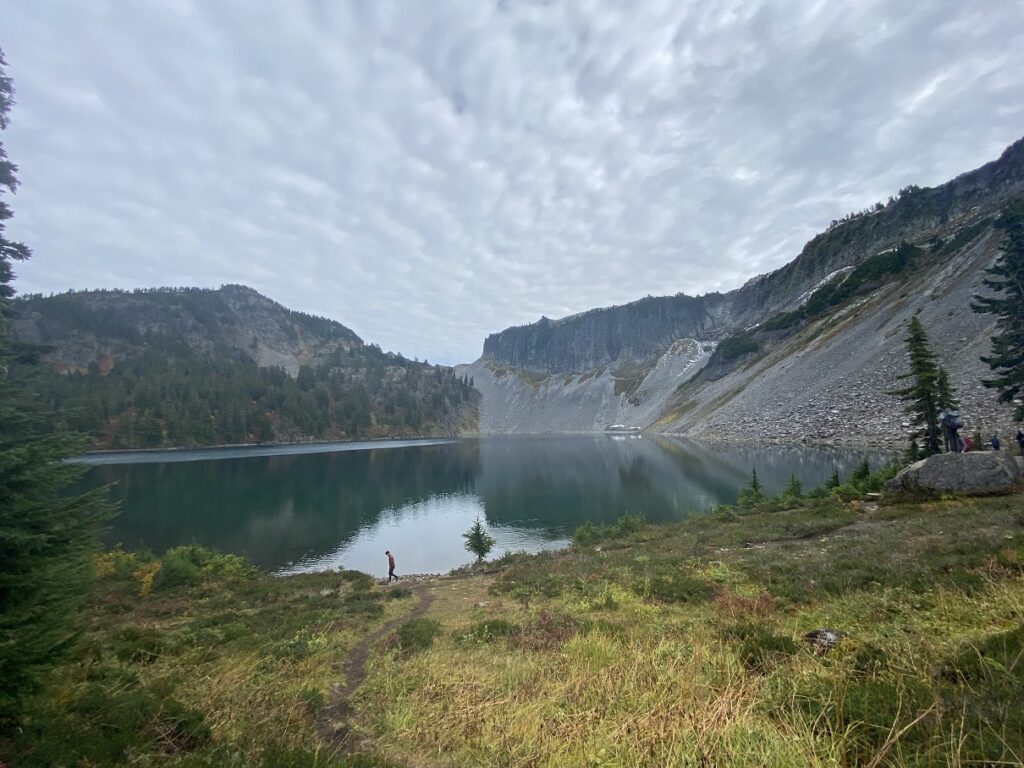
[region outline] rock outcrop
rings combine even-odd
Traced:
[[[900,401],[890,394],[907,368],[904,344],[906,320],[919,312],[932,343],[960,393],[967,431],[1012,435],[1012,411],[979,383],[989,372],[979,358],[988,353],[994,318],[970,312],[972,294],[983,291],[982,272],[997,257],[1001,236],[993,224],[1005,201],[1024,192],[1024,138],[1009,147],[998,160],[932,189],[909,188],[883,207],[835,225],[809,242],[793,262],[726,294],[648,298],[624,305],[509,329],[487,337],[481,359],[458,370],[472,376],[483,395],[480,424],[483,432],[589,432],[617,424],[674,434],[753,441],[804,441],[905,446],[909,423]],[[806,316],[796,312],[817,288],[839,284],[859,267],[907,242],[915,246],[913,267],[864,279],[853,296]],[[695,365],[661,366],[670,350],[685,342],[701,350]],[[756,335],[756,343],[737,354],[711,354],[719,343],[735,334]]]
[[[1019,489],[1024,481],[1020,462],[1006,451],[937,454],[917,462],[901,471],[898,475],[886,483],[885,490],[891,493],[929,493],[963,495],[988,495],[1012,492]]]

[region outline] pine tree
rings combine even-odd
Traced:
[[[981,381],[985,386],[998,390],[1000,402],[1013,403],[1024,388],[1024,197],[1018,197],[1010,202],[1003,210],[997,224],[1006,234],[1001,244],[1002,253],[993,265],[988,268],[983,282],[995,295],[985,296],[975,295],[972,308],[975,312],[995,314],[997,335],[992,337],[992,354],[981,358],[996,374],[995,378]],[[1017,405],[1014,418],[1018,421],[1024,420],[1024,403]]]
[[[6,322],[10,309],[12,262],[27,259],[31,251],[23,244],[6,240],[3,223],[12,217],[11,209],[0,199],[0,724],[11,724],[18,715],[20,702],[40,683],[42,674],[69,646],[74,637],[73,622],[75,606],[89,579],[89,555],[95,546],[98,528],[111,512],[103,489],[81,495],[69,495],[66,488],[81,475],[81,466],[65,463],[66,458],[83,450],[87,442],[62,430],[54,414],[45,412],[30,385],[36,366],[11,364],[27,352],[9,338]],[[6,61],[0,51],[0,128],[5,128],[14,93],[11,80],[5,76]],[[16,166],[9,162],[0,142],[0,195],[16,191]]]
[[[482,522],[478,515],[473,525],[468,531],[462,534],[462,538],[466,539],[465,548],[477,556],[478,562],[482,560],[493,548],[495,544],[495,539],[487,533],[483,526]]]
[[[797,499],[797,500],[801,498],[803,494],[803,487],[801,481],[792,473],[783,491],[783,495],[788,498]]]
[[[891,392],[907,403],[906,411],[912,415],[914,424],[918,429],[916,437],[923,439],[922,455],[927,456],[940,452],[939,440],[940,430],[938,419],[939,408],[938,381],[940,371],[936,357],[929,347],[927,336],[919,319],[916,315],[910,319],[906,343],[910,359],[910,371],[898,378],[911,380],[910,386]]]
[[[956,392],[949,378],[948,372],[944,368],[939,367],[936,383],[937,407],[940,413],[944,411],[959,411],[960,405]],[[940,428],[943,435],[943,442],[946,453],[950,451],[949,438],[946,430]],[[915,446],[916,453],[916,444],[912,439],[911,444]],[[912,463],[918,459],[911,458]]]
[[[742,489],[738,492],[737,505],[747,507],[752,506],[765,500],[763,489],[756,472],[756,467],[752,471],[751,485],[748,488]]]
[[[936,382],[936,405],[940,411],[945,410],[952,410],[959,411],[960,405],[956,391],[951,382],[947,371],[943,368],[939,366]]]

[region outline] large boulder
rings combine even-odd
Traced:
[[[945,494],[980,495],[1006,493],[1017,490],[1024,481],[1020,462],[1005,451],[937,454],[912,464],[886,483],[885,490],[891,492],[929,492]]]

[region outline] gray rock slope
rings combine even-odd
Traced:
[[[980,289],[981,270],[996,257],[998,235],[990,230],[952,259],[903,282],[887,285],[831,316],[820,319],[760,357],[756,357],[721,379],[688,385],[674,395],[673,405],[654,426],[660,431],[695,436],[759,441],[774,440],[787,441],[806,440],[856,444],[904,445],[909,424],[901,402],[889,392],[902,384],[897,377],[909,369],[905,348],[906,322],[918,312],[931,341],[959,392],[967,432],[1012,434],[1012,408],[997,403],[994,393],[979,383],[991,373],[979,358],[988,351],[993,326],[992,317],[971,312],[971,296]]]
[[[970,296],[980,289],[981,270],[997,256],[999,236],[990,224],[1005,200],[1024,192],[1024,143],[1022,139],[1007,149],[999,159],[936,188],[907,190],[882,208],[837,224],[810,241],[793,262],[730,293],[656,298],[509,329],[487,337],[482,358],[457,370],[471,376],[483,396],[479,429],[484,433],[592,432],[617,424],[671,433],[746,440],[804,440],[894,445],[905,441],[906,425],[900,402],[887,392],[900,385],[897,376],[905,370],[903,338],[906,319],[918,311],[961,396],[968,430],[1008,431],[1011,413],[978,383],[987,371],[978,358],[988,350],[993,318],[970,312]],[[754,327],[782,311],[795,309],[826,281],[841,279],[866,259],[906,241],[935,253],[924,268],[890,281],[734,365],[695,375],[709,360],[717,342],[735,332]],[[948,246],[934,247],[938,238]]]

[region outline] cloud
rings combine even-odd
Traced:
[[[948,0],[901,7],[875,0],[853,3],[653,0],[629,5],[615,0],[376,2],[89,2],[40,1],[6,6],[3,44],[19,95],[5,141],[23,180],[10,230],[36,250],[16,283],[21,291],[165,284],[247,283],[286,305],[339,319],[369,341],[432,361],[453,362],[475,358],[485,335],[507,326],[658,294],[727,290],[785,263],[829,221],[911,184],[933,185],[989,160],[1020,135],[1024,114],[1024,25],[1018,4],[991,0],[966,5]]]

